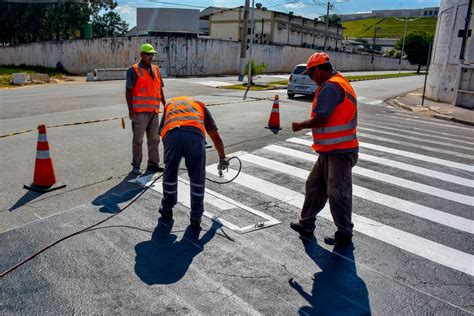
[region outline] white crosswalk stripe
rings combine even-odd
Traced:
[[[354,230],[373,238],[377,239],[445,266],[452,268],[470,275],[474,275],[474,267],[472,264],[474,256],[429,240],[383,224],[360,215],[353,214]],[[269,196],[282,202],[301,208],[304,200],[304,195],[275,184],[244,173],[241,173],[235,181],[238,184]],[[327,204],[323,211],[318,215],[328,220],[332,220]],[[217,175],[216,164],[207,167],[207,172]],[[274,170],[280,172],[283,170]],[[293,168],[291,172],[295,171]]]
[[[444,181],[454,183],[461,185],[470,187],[474,187],[474,180],[468,179],[461,177],[456,176],[446,173],[440,172],[425,168],[415,166],[389,159],[374,156],[362,153],[359,153],[359,159],[377,163],[390,167],[396,168],[420,174],[426,176],[438,179]],[[282,153],[288,153],[288,155],[299,155],[301,158],[312,161],[316,161],[315,160],[317,156],[309,154],[301,155],[306,153],[301,153],[295,150],[275,145],[271,145],[264,148]],[[312,143],[309,141],[302,140],[297,142],[308,146]],[[293,142],[296,138],[292,138],[286,141]],[[309,159],[310,156],[313,159]]]
[[[438,145],[443,145],[448,146],[452,148],[454,148],[472,151],[474,150],[474,146],[463,146],[455,144],[449,143],[450,144],[444,142],[440,143],[439,141],[431,140],[424,138],[410,136],[404,135],[398,132],[396,133],[385,131],[380,129],[376,129],[364,127],[359,127],[358,125],[357,130],[367,131],[369,132],[392,136],[394,136],[398,138],[402,138],[417,141]]]
[[[371,143],[360,142],[361,151],[358,157],[365,165],[353,167],[354,181],[353,187],[354,203],[354,212],[353,217],[354,231],[371,238],[395,247],[402,251],[429,260],[432,264],[436,264],[474,276],[474,257],[464,245],[458,250],[453,242],[446,244],[446,236],[441,237],[425,236],[416,232],[419,230],[425,232],[434,225],[445,233],[452,233],[457,239],[461,235],[471,238],[474,233],[474,223],[468,210],[474,206],[474,197],[469,190],[474,187],[474,168],[472,164],[459,162],[416,153],[416,149],[448,154],[464,162],[474,157],[468,154],[472,148],[461,144],[451,146],[447,137],[451,133],[425,131],[431,135],[429,139],[423,138],[421,133],[402,130],[399,134],[395,128],[387,128],[383,123],[371,122],[360,128],[364,137],[375,141]],[[239,200],[239,194],[243,192],[259,202],[263,199],[275,200],[279,206],[286,204],[300,209],[304,201],[304,184],[296,191],[287,187],[306,181],[310,168],[301,166],[315,163],[318,156],[308,147],[312,145],[312,140],[307,137],[293,137],[281,142],[263,147],[251,153],[241,152],[237,154],[243,162],[243,171],[229,186],[235,189],[228,191],[224,186],[206,190],[206,202],[222,210],[230,210]],[[183,191],[185,199],[179,198],[183,205],[189,206],[189,188],[181,186],[178,190]],[[379,210],[392,214],[400,220],[386,218],[376,220]],[[328,204],[319,215],[319,217],[332,221]],[[444,138],[447,142],[444,150],[429,146]],[[217,176],[216,165],[206,166],[207,174]],[[299,180],[289,183],[277,180],[283,175],[287,178]],[[233,227],[237,231],[242,228],[220,218],[229,227]],[[397,148],[379,145],[376,141],[391,144],[396,144]],[[273,214],[271,219],[279,223],[284,221]],[[416,140],[417,144],[399,141],[398,139]],[[370,212],[366,210],[367,205],[372,205]],[[387,137],[375,136],[379,132]],[[448,209],[447,205],[454,205],[454,209]],[[360,206],[364,207],[362,216]],[[242,208],[249,207],[241,203]],[[274,159],[268,158],[277,155]]]
[[[472,137],[464,135],[460,135],[453,133],[442,132],[438,130],[434,130],[420,127],[416,127],[411,125],[404,125],[403,120],[396,122],[398,123],[383,121],[379,121],[372,119],[369,122],[365,119],[361,119],[357,121],[363,126],[365,125],[372,126],[379,128],[388,128],[388,126],[393,127],[392,130],[404,132],[408,130],[421,131],[422,135],[433,136],[446,136],[448,140],[463,140],[464,143],[468,144],[472,144]]]
[[[190,83],[201,85],[209,86],[213,87],[226,86],[234,85],[234,83],[232,83],[221,81],[210,81],[203,80],[201,81],[193,81]]]
[[[454,162],[429,156],[401,150],[375,144],[363,142],[359,142],[359,146],[365,148],[371,149],[384,152],[406,157],[419,160],[433,163],[438,164],[443,166],[455,168],[472,172],[474,172],[474,166],[461,163]],[[297,138],[292,138],[291,141],[297,143],[307,145],[307,141],[303,139]]]
[[[458,135],[443,136],[437,135],[431,131],[428,134],[426,130],[424,130],[426,132],[416,132],[408,130],[408,128],[402,126],[398,126],[393,124],[386,124],[386,123],[382,126],[365,122],[363,121],[359,123],[358,129],[367,126],[372,127],[376,127],[377,131],[382,130],[387,130],[396,132],[397,136],[405,134],[415,135],[422,136],[425,141],[427,138],[431,138],[448,141],[447,144],[452,144],[453,142],[471,145],[471,147],[466,147],[472,150],[472,141],[467,141],[456,139]],[[418,130],[423,130],[415,128],[411,127],[409,129]],[[446,133],[441,133],[441,135],[446,135]],[[388,127],[392,125],[394,127]]]
[[[454,124],[445,124],[434,121],[423,119],[414,115],[411,115],[403,113],[397,113],[399,112],[393,114],[400,116],[403,116],[403,121],[412,121],[417,123],[418,124],[425,124],[429,125],[438,126],[455,129],[470,131],[472,131],[472,128],[466,127],[458,126],[453,123]],[[393,120],[393,116],[385,114],[380,114],[380,116],[385,117],[392,118]],[[412,117],[414,118],[409,118]]]
[[[353,187],[354,195],[376,203],[384,205],[431,221],[470,233],[474,233],[474,221],[457,216],[452,215],[432,208],[425,207],[421,205],[396,198],[368,189],[355,185]],[[294,167],[250,154],[240,156],[240,159],[268,168],[270,165],[272,169],[285,173],[293,175],[302,179],[306,179],[309,174],[309,171]],[[272,145],[264,148],[265,149],[288,155],[313,162],[315,161],[316,156],[302,152],[279,146]]]

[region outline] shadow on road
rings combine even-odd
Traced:
[[[9,209],[10,212],[15,210],[32,201],[42,195],[42,193],[35,192],[33,191],[27,190],[25,194]]]
[[[313,280],[314,281],[311,293],[306,292],[299,283],[291,279],[289,280],[290,286],[306,299],[310,306],[300,307],[299,314],[303,315],[371,315],[371,312],[367,288],[364,282],[357,274],[353,252],[353,246],[345,249],[334,249],[332,253],[317,244],[314,238],[311,240],[302,239],[306,252],[311,259],[320,267],[322,271],[315,274]]]
[[[121,182],[100,195],[93,200],[91,204],[98,206],[102,206],[99,211],[106,213],[117,213],[120,209],[120,203],[122,203],[131,200],[144,189],[128,182],[128,181],[137,178],[137,176],[130,172]]]
[[[171,234],[172,224],[164,224],[160,219],[152,235],[151,240],[142,242],[135,246],[136,256],[135,261],[135,271],[138,277],[144,282],[149,285],[158,284],[173,284],[180,280],[186,273],[194,258],[204,250],[204,246],[215,236],[217,230],[222,225],[214,221],[211,228],[199,239],[200,229],[193,229],[189,225],[180,241],[177,241],[177,235]]]

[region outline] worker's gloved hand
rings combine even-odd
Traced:
[[[221,173],[223,170],[227,170],[229,166],[229,160],[226,158],[222,159],[219,159],[219,162],[217,168]]]

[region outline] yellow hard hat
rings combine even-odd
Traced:
[[[157,53],[152,45],[148,43],[144,43],[146,44],[142,44],[140,48],[142,53],[147,53],[152,54]]]

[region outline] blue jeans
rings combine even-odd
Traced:
[[[163,140],[164,150],[164,160],[165,166],[163,176],[163,196],[160,211],[163,214],[171,215],[173,207],[177,204],[177,200],[178,176],[181,159],[185,158],[185,163],[190,180],[191,204],[191,220],[200,220],[204,211],[204,205],[203,205],[205,185],[205,166],[206,162],[205,139],[201,134],[192,131],[182,130],[179,128],[174,128],[168,132]]]

